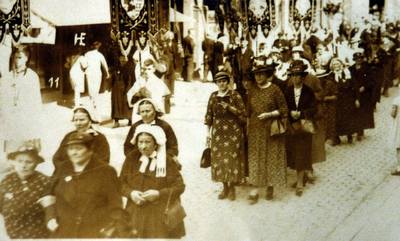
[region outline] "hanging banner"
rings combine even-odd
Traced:
[[[149,30],[148,23],[149,10],[154,9],[155,7],[154,0],[110,0],[111,18],[111,27],[110,36],[115,42],[119,44],[119,48],[122,54],[126,56],[130,53],[135,41],[135,33],[141,30],[146,32]],[[154,15],[154,12],[149,13]]]
[[[30,0],[10,0],[8,1],[0,1],[0,42],[2,42],[5,36],[8,27],[13,40],[13,41],[18,44],[24,32],[28,33],[31,29],[30,12]]]
[[[309,31],[312,25],[315,23],[316,19],[316,8],[317,4],[316,0],[292,0],[290,1],[289,12],[289,22],[297,32],[300,29],[302,22],[306,31]]]
[[[277,24],[276,23],[275,0],[250,0],[248,6],[248,22],[250,30],[250,34],[252,38],[255,38],[257,33],[257,26],[261,24],[263,35],[267,38],[271,29],[271,28],[275,28]]]

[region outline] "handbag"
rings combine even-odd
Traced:
[[[171,188],[165,211],[165,223],[169,231],[171,231],[175,229],[183,220],[187,215],[183,207],[178,199],[170,206],[169,207],[172,192]]]
[[[306,117],[305,115],[306,119],[300,119],[300,120],[293,123],[292,122],[292,126],[295,132],[307,133],[315,135],[316,133],[317,135],[317,128],[316,124],[313,120],[307,119],[307,115]]]
[[[211,150],[209,141],[207,141],[206,147],[203,152],[202,155],[200,165],[201,168],[207,168],[211,166]]]
[[[274,119],[271,125],[270,134],[271,138],[273,136],[279,136],[285,134],[287,130],[287,126],[286,123],[283,119],[279,118],[278,119]]]

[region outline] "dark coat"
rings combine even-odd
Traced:
[[[212,39],[208,38],[206,38],[202,43],[202,49],[204,53],[204,64],[206,63],[213,62],[214,58],[213,59],[214,45],[214,41]]]
[[[192,58],[194,53],[195,43],[193,39],[190,35],[187,35],[183,40],[182,44],[183,46],[185,57],[186,58]]]
[[[286,139],[287,161],[289,167],[298,171],[311,170],[312,156],[311,157],[312,138],[312,134],[304,133],[296,133],[292,136],[288,135]],[[301,93],[298,108],[296,105],[294,95],[294,85],[286,87],[285,96],[289,111],[289,117],[290,123],[294,123],[295,121],[290,114],[291,111],[301,111],[300,119],[312,119],[317,112],[318,106],[314,93],[310,87],[304,84]]]
[[[135,81],[134,68],[132,61],[129,61],[125,66],[115,69],[112,73],[112,79],[111,102],[111,117],[114,119],[131,119],[132,115],[132,108],[129,107],[126,95],[129,90],[133,85]]]
[[[166,147],[167,155],[171,157],[176,156],[178,156],[179,153],[178,148],[178,142],[175,134],[171,126],[166,122],[157,118],[155,120],[155,125],[160,126],[164,131],[165,132],[167,141],[166,142]],[[134,135],[136,129],[139,125],[145,123],[141,120],[132,125],[129,131],[126,139],[124,143],[124,153],[126,157],[131,151],[136,150],[137,150],[137,146],[130,143]]]
[[[354,91],[358,91],[363,86],[365,90],[359,94],[360,107],[356,110],[355,114],[357,117],[357,128],[361,131],[367,129],[374,128],[374,93],[375,83],[370,69],[367,64],[362,64],[361,69],[356,69],[355,65],[348,68],[354,81],[356,86],[356,90]]]
[[[94,154],[93,159],[107,163],[111,162],[110,161],[110,149],[109,144],[104,134],[101,133],[96,131],[96,133],[91,133],[94,139],[93,140],[93,152]],[[77,131],[72,131],[65,136],[56,152],[53,157],[53,163],[56,168],[60,163],[70,160],[69,159],[67,153],[66,142],[67,144],[68,140],[72,134],[76,132]]]
[[[214,55],[213,57],[215,61],[214,72],[217,73],[218,71],[218,66],[223,65],[223,61],[224,45],[222,42],[218,41],[216,41],[214,45],[214,50],[213,55]]]
[[[115,169],[101,161],[91,160],[80,174],[75,173],[72,163],[70,161],[62,163],[53,175],[54,182],[51,194],[56,196],[57,201],[54,207],[54,218],[56,218],[59,225],[58,229],[52,234],[52,238],[102,238],[100,230],[108,226],[112,221],[111,217],[112,213],[122,209],[122,197],[120,193],[120,184]]]
[[[134,226],[138,232],[138,238],[179,238],[185,236],[185,228],[183,222],[170,232],[168,232],[167,227],[164,222],[165,218],[164,214],[170,193],[171,193],[170,205],[177,201],[186,188],[182,177],[174,161],[169,157],[167,157],[166,168],[166,177],[155,177],[156,171],[150,171],[147,166],[145,173],[141,173],[139,170],[142,162],[140,160],[141,154],[137,149],[128,155],[123,165],[121,172],[120,179],[122,187],[122,195],[128,198],[126,210],[131,216]],[[131,192],[135,190],[144,192],[151,189],[159,191],[159,198],[152,202],[139,206],[134,203],[130,197]]]

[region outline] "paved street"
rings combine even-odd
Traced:
[[[208,97],[216,88],[215,84],[195,82],[191,83],[176,82],[176,92],[171,113],[164,118],[174,129],[178,139],[180,152],[179,158],[183,166],[182,174],[187,187],[182,197],[182,202],[188,215],[185,221],[187,235],[184,240],[400,240],[400,211],[397,207],[400,203],[400,178],[390,176],[390,171],[395,165],[395,150],[388,148],[387,140],[392,124],[390,113],[392,99],[400,93],[398,88],[391,88],[389,98],[382,97],[382,102],[378,105],[375,119],[376,129],[366,131],[366,138],[360,142],[356,141],[348,145],[344,137],[342,145],[333,147],[326,145],[327,161],[313,165],[318,179],[314,184],[307,184],[302,197],[297,197],[290,185],[294,182],[295,172],[288,169],[288,187],[275,188],[273,201],[264,200],[265,189],[257,205],[249,205],[246,199],[251,187],[244,185],[237,187],[237,201],[220,200],[216,199],[223,185],[211,181],[210,169],[199,169],[199,160],[205,145],[206,127],[203,123]],[[51,158],[64,135],[72,129],[71,110],[54,104],[45,104],[46,116],[50,124],[43,132],[43,154],[47,162],[38,167],[48,175],[52,172]],[[119,172],[124,160],[122,146],[128,131],[128,127],[112,129],[108,125],[99,126],[98,130],[106,135],[111,146],[111,163]],[[111,95],[105,92],[102,96],[105,104],[101,110],[101,115],[106,116],[110,114],[109,100]]]

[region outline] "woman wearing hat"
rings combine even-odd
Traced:
[[[130,214],[133,221],[133,225],[136,229],[138,238],[180,238],[185,236],[185,229],[183,221],[171,230],[165,225],[165,211],[168,204],[172,205],[175,201],[180,199],[180,195],[185,191],[185,184],[176,164],[166,153],[166,136],[164,131],[160,126],[141,124],[135,130],[132,141],[138,148],[128,154],[121,170],[120,179],[122,186],[122,195],[128,199],[126,206],[126,211]]]
[[[55,196],[56,200],[55,205],[51,206],[52,210],[49,216],[48,228],[52,231],[51,238],[103,238],[102,229],[106,228],[112,221],[113,213],[122,210],[122,197],[120,194],[120,184],[115,169],[102,161],[96,160],[94,154],[94,139],[91,134],[83,132],[73,132],[68,138],[65,144],[68,157],[68,161],[62,162],[59,168],[56,169],[52,177],[54,183],[49,193]]]
[[[46,205],[43,197],[51,186],[51,182],[50,178],[34,169],[45,160],[39,155],[39,147],[37,142],[29,141],[28,142],[20,143],[17,148],[8,154],[8,159],[10,159],[15,171],[9,174],[1,181],[0,188],[0,212],[3,216],[7,233],[10,238],[15,239],[22,239],[47,238],[48,234],[45,219],[45,209]]]
[[[216,182],[223,182],[223,191],[217,196],[220,200],[229,197],[230,200],[236,200],[235,185],[244,181],[244,174],[245,170],[244,165],[244,134],[243,127],[246,121],[244,105],[240,94],[229,89],[229,85],[230,77],[227,72],[220,71],[216,74],[214,80],[219,89],[218,91],[212,93],[209,99],[205,119],[205,123],[207,126],[207,142],[211,141],[211,166],[212,180]]]
[[[286,89],[285,95],[289,111],[289,117],[290,123],[298,122],[302,119],[312,119],[317,112],[318,106],[313,90],[308,86],[303,83],[305,78],[308,73],[304,71],[304,65],[300,60],[292,64],[289,70],[290,77],[293,84]],[[286,142],[287,154],[287,162],[289,167],[297,171],[297,178],[296,195],[301,196],[303,192],[304,182],[307,177],[304,172],[312,169],[311,151],[312,149],[312,134],[303,132],[294,132],[293,136],[287,136]]]
[[[351,75],[350,71],[344,67],[344,63],[338,58],[333,58],[330,64],[330,68],[331,72],[327,77],[327,81],[330,81],[336,85],[337,93],[336,109],[335,120],[335,136],[332,145],[337,145],[341,143],[339,136],[346,135],[348,139],[348,144],[353,142],[352,134],[356,133],[358,129],[358,121],[357,110],[360,106],[359,97],[359,91],[355,82]]]
[[[257,202],[259,197],[259,188],[267,186],[267,190],[266,199],[269,200],[273,198],[273,186],[286,186],[286,159],[285,136],[270,137],[270,133],[271,125],[274,119],[279,118],[287,118],[288,110],[285,98],[280,88],[271,82],[273,78],[274,66],[267,66],[263,65],[257,67],[252,71],[255,76],[256,83],[249,91],[247,106],[248,125],[247,129],[248,145],[249,177],[249,182],[255,186],[249,196],[251,203]]]
[[[73,110],[73,118],[72,120],[75,126],[76,130],[68,133],[63,139],[58,149],[53,157],[53,164],[57,167],[61,163],[68,160],[67,148],[66,144],[71,135],[75,133],[80,132],[88,133],[93,136],[93,151],[94,159],[107,163],[111,162],[110,161],[110,147],[105,135],[95,130],[92,125],[98,123],[97,121],[87,107],[79,106]]]
[[[361,52],[357,52],[353,54],[353,59],[356,63],[349,68],[351,75],[355,82],[356,89],[359,93],[360,106],[355,114],[357,117],[357,130],[357,140],[361,141],[364,134],[365,129],[374,129],[374,103],[373,99],[374,91],[374,80],[370,71],[370,67],[364,62],[364,54]]]
[[[141,120],[138,121],[132,125],[125,140],[124,145],[124,153],[126,157],[131,152],[138,149],[137,145],[133,143],[133,137],[137,127],[142,124],[155,125],[161,127],[164,131],[167,139],[166,142],[166,149],[167,155],[171,157],[175,157],[179,155],[178,146],[178,142],[175,133],[170,125],[164,120],[160,119],[163,115],[162,109],[160,109],[155,101],[149,98],[145,98],[138,102],[137,114],[141,116]]]

